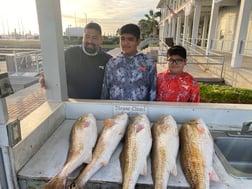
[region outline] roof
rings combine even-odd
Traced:
[[[159,3],[158,3],[156,8],[163,8],[164,6],[165,0],[160,0]]]

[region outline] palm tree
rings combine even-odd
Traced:
[[[141,38],[144,39],[150,37],[152,34],[152,25],[150,21],[143,19],[141,19],[138,23],[139,26],[141,31]]]
[[[150,27],[151,32],[152,36],[152,37],[156,38],[158,35],[158,29],[159,29],[158,25],[158,21],[156,19],[161,16],[161,12],[159,11],[154,13],[154,12],[155,11],[151,10],[150,9],[149,14],[145,14],[145,16],[147,19],[145,24],[142,23],[143,21],[144,23],[143,19],[138,22],[142,21],[141,22],[141,24],[144,26],[146,26]],[[142,26],[139,23],[140,27]],[[148,37],[150,37],[149,35]]]

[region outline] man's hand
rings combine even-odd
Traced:
[[[42,72],[41,71],[39,81],[41,88],[42,88],[46,89],[45,78],[44,77],[44,73]]]

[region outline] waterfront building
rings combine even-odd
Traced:
[[[252,16],[251,14],[252,0],[160,0],[157,6],[161,11],[161,19],[159,24],[160,30],[159,37],[161,41],[165,41],[168,38],[172,38],[175,44],[180,44],[184,45],[189,42],[190,44],[200,46],[206,48],[206,54],[209,54],[213,50],[232,53],[231,67],[236,68],[241,66],[243,55],[252,56]]]

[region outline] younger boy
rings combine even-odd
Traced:
[[[160,101],[183,102],[200,102],[200,88],[196,80],[188,73],[183,71],[185,65],[186,65],[187,60],[187,56],[186,49],[183,47],[178,45],[172,47],[168,49],[167,54],[167,56],[168,70],[164,72],[158,74],[157,79],[157,100]]]

